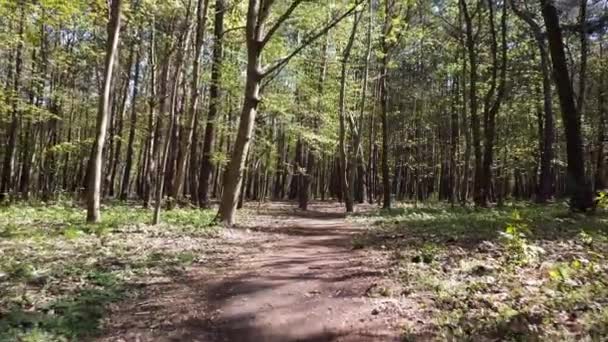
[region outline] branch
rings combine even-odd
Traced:
[[[246,26],[239,26],[235,27],[227,29],[220,34],[221,38],[222,37],[227,34],[234,31],[246,29]]]
[[[263,39],[261,43],[261,49],[269,42],[272,37],[280,27],[291,15],[300,4],[306,0],[295,0],[287,10],[277,20],[275,24],[271,27],[266,35]]]
[[[532,30],[534,34],[537,38],[542,37],[542,30],[540,26],[533,18],[532,14],[526,10],[520,9],[515,2],[515,0],[510,0],[510,6],[513,11],[516,15],[518,17],[522,20],[527,23]]]
[[[327,33],[330,30],[355,11],[358,7],[364,0],[358,0],[353,7],[330,23],[318,32],[307,39],[297,48],[285,57],[275,62],[269,66],[264,69],[261,73],[261,79],[267,76],[284,65],[286,64],[302,50],[308,46],[320,37]]]
[[[266,20],[270,13],[270,9],[273,5],[275,1],[276,0],[262,0],[262,4],[260,6],[260,10],[257,23],[258,25],[262,23]]]

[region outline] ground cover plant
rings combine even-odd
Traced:
[[[413,301],[420,310],[413,313],[418,319],[404,326],[404,339],[413,341],[422,338],[462,340],[579,340],[598,341],[606,338],[608,323],[608,216],[605,212],[597,212],[593,215],[571,214],[565,204],[539,205],[515,203],[492,209],[452,208],[448,204],[404,205],[391,211],[378,211],[352,218],[360,223],[370,226],[368,232],[354,240],[354,247],[386,250],[392,261],[390,273],[395,281],[394,289],[382,291],[407,301]]]
[[[79,340],[98,333],[105,313],[109,305],[138,294],[138,288],[157,278],[177,276],[185,271],[190,265],[205,262],[205,254],[213,250],[213,239],[218,230],[212,226],[213,212],[196,209],[182,209],[171,211],[166,218],[166,224],[155,226],[149,225],[149,211],[135,205],[109,204],[106,208],[107,214],[103,223],[92,225],[85,224],[82,219],[83,209],[68,202],[60,202],[55,204],[21,205],[0,208],[0,317],[0,341],[50,341]]]

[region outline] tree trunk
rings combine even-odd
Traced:
[[[316,159],[316,150],[313,143],[308,149],[308,152],[306,168],[306,173],[303,177],[299,207],[303,210],[307,210],[309,202],[311,197],[315,196],[311,194],[312,190],[312,183],[317,162]],[[322,105],[322,98],[324,91],[324,86],[327,68],[327,55],[328,41],[326,39],[323,45],[322,52],[322,61],[319,75],[318,92],[319,102],[318,100],[317,107],[320,114],[323,110]],[[313,118],[312,129],[316,132],[318,129],[318,125],[317,118]]]
[[[182,77],[182,69],[184,58],[187,52],[186,48],[190,35],[190,28],[186,24],[185,30],[179,38],[178,51],[176,58],[172,88],[170,94],[169,122],[162,151],[159,151],[158,173],[156,178],[155,201],[155,206],[153,216],[152,224],[156,225],[160,223],[160,214],[162,206],[162,201],[164,194],[164,186],[166,182],[166,174],[171,151],[171,146],[176,144],[172,137],[176,124],[176,118],[178,94],[180,81]],[[189,12],[186,17],[185,22],[189,23]],[[157,128],[157,134],[162,134]],[[162,111],[164,106],[160,106]],[[159,146],[162,145],[159,140]],[[170,61],[168,57],[167,62]]]
[[[216,0],[214,31],[214,45],[210,87],[209,88],[209,108],[203,145],[201,169],[201,173],[199,183],[199,201],[202,207],[207,207],[209,204],[209,191],[212,172],[214,166],[212,160],[214,149],[216,120],[219,104],[221,100],[220,88],[223,54],[223,39],[225,4],[225,0]]]
[[[475,203],[478,204],[483,202],[483,176],[482,153],[480,138],[481,138],[480,121],[478,115],[478,99],[477,92],[478,70],[475,34],[473,31],[473,26],[472,17],[469,11],[465,0],[460,0],[460,5],[463,15],[465,26],[466,44],[469,62],[469,101],[470,119],[471,125],[473,150],[475,158],[474,173],[474,182],[473,195]]]
[[[224,178],[224,187],[217,218],[224,224],[231,226],[235,223],[235,214],[243,179],[243,172],[247,155],[251,141],[258,105],[260,101],[260,84],[262,79],[261,70],[261,48],[260,43],[262,39],[263,22],[259,22],[261,4],[259,0],[249,0],[246,30],[248,56],[244,100],[243,106],[241,111],[239,125],[231,159],[227,167]]]
[[[543,117],[539,125],[542,129],[540,133],[540,169],[536,199],[538,203],[546,203],[553,195],[553,171],[552,164],[554,153],[554,143],[555,125],[554,120],[550,62],[545,37],[541,28],[533,18],[531,14],[522,10],[511,0],[511,5],[515,14],[521,19],[528,24],[531,30],[540,54],[540,67],[542,76],[543,108]]]
[[[484,134],[485,138],[484,145],[483,172],[483,179],[481,193],[477,205],[486,206],[491,199],[492,177],[492,167],[494,156],[494,149],[496,130],[496,116],[501,106],[505,94],[507,63],[507,42],[506,38],[507,30],[507,5],[503,6],[501,22],[501,35],[502,39],[500,77],[499,83],[496,92],[496,97],[491,104],[491,99],[494,94],[498,70],[498,64],[497,60],[498,46],[494,21],[494,7],[493,0],[488,0],[489,16],[492,41],[492,59],[493,65],[491,90],[487,93],[484,109]]]
[[[350,36],[347,44],[343,53],[341,64],[341,75],[339,101],[339,112],[340,116],[339,121],[339,145],[341,169],[341,179],[345,202],[346,212],[350,213],[354,211],[353,186],[350,174],[355,171],[349,165],[347,157],[346,134],[346,98],[347,66],[356,35],[358,25],[361,15],[357,15],[354,20]]]
[[[147,165],[145,165],[144,182],[144,197],[143,204],[146,209],[149,205],[152,198],[156,168],[156,148],[155,143],[157,139],[155,129],[157,125],[156,112],[156,61],[155,46],[154,21],[153,22],[150,38],[149,65],[150,72],[149,97],[148,101],[149,105],[148,130],[147,145],[147,153],[146,155]],[[160,101],[164,101],[165,94],[163,94],[163,99]]]
[[[23,34],[24,36],[25,4],[22,0],[19,5],[20,13],[19,26],[18,31],[19,41],[16,48],[14,76],[13,83],[13,90],[15,98],[12,101],[11,120],[8,129],[8,140],[4,157],[2,175],[0,181],[0,202],[4,199],[12,189],[15,164],[15,160],[17,148],[17,137],[19,126],[19,113],[18,98],[20,95],[20,87],[23,58]]]
[[[567,193],[571,196],[570,205],[573,210],[585,211],[594,206],[592,192],[589,183],[586,178],[582,137],[580,115],[577,111],[574,99],[574,94],[571,82],[565,54],[565,50],[557,10],[551,0],[540,0],[547,33],[553,66],[553,74],[558,92],[562,113],[562,119],[564,123],[567,147]]]
[[[192,144],[194,126],[197,119],[199,97],[200,97],[199,85],[200,63],[204,41],[207,15],[209,4],[209,0],[198,0],[197,11],[197,28],[194,59],[193,64],[192,79],[190,84],[191,90],[190,101],[188,111],[185,120],[185,131],[181,135],[181,148],[178,157],[174,181],[171,191],[171,197],[177,200],[181,197],[186,169],[186,163],[188,154]],[[224,10],[219,6],[222,13]]]
[[[114,152],[114,156],[110,156],[111,170],[108,192],[110,196],[114,196],[114,190],[118,168],[120,162],[122,149],[122,136],[124,128],[124,120],[126,109],[127,98],[131,80],[131,70],[134,60],[134,56],[136,53],[134,45],[130,52],[126,69],[125,68],[127,76],[125,80],[122,99],[118,113],[119,113],[118,120],[118,131],[116,135],[118,138],[116,142],[116,146]],[[134,103],[133,98],[130,102]],[[113,140],[115,137],[111,137]]]
[[[598,130],[597,145],[597,156],[595,178],[595,191],[603,191],[606,187],[608,185],[606,179],[606,167],[604,143],[606,138],[607,111],[606,106],[606,66],[600,72],[598,88],[598,112],[600,120]],[[599,60],[602,60],[603,54],[603,44],[600,39],[599,56]]]
[[[112,0],[110,11],[110,20],[107,28],[108,34],[106,46],[105,67],[104,73],[103,90],[99,100],[99,105],[97,118],[96,135],[95,140],[89,161],[89,179],[87,199],[87,222],[92,223],[100,222],[100,202],[103,154],[103,148],[105,141],[108,118],[108,113],[111,93],[112,77],[114,62],[118,52],[118,47],[121,17],[121,4],[122,0]]]
[[[124,201],[128,198],[132,165],[133,163],[134,147],[137,119],[137,101],[140,72],[140,51],[138,50],[136,55],[135,64],[135,69],[133,90],[131,102],[130,128],[129,133],[126,156],[124,172],[121,184],[120,199]]]

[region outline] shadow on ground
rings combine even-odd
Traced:
[[[172,341],[328,341],[384,341],[399,340],[398,328],[390,316],[378,315],[378,300],[367,297],[367,291],[382,274],[380,270],[386,267],[381,259],[372,257],[366,252],[352,250],[352,238],[364,230],[344,223],[344,216],[336,205],[316,204],[307,212],[298,211],[285,204],[273,204],[258,211],[255,221],[230,231],[230,238],[247,245],[234,263],[212,274],[200,269],[190,270],[188,279],[175,279],[178,284],[164,285],[149,290],[146,296],[136,301],[146,303],[153,302],[155,310],[142,313],[137,303],[120,313],[122,320],[137,317],[139,322],[133,327],[117,326],[118,336],[139,336],[140,340],[167,338]],[[145,326],[150,321],[158,321],[162,318],[152,330]]]

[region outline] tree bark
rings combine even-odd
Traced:
[[[105,141],[108,118],[108,114],[111,92],[113,66],[118,50],[121,17],[121,4],[122,0],[112,0],[110,11],[110,20],[107,27],[108,35],[106,49],[104,77],[102,93],[99,100],[99,105],[97,119],[96,136],[91,155],[89,161],[90,165],[89,182],[87,198],[87,222],[92,223],[100,222],[100,202],[103,154],[103,148]]]
[[[515,14],[521,19],[528,24],[537,45],[540,56],[540,68],[542,76],[543,108],[543,116],[541,124],[542,128],[539,147],[540,147],[540,171],[538,181],[537,196],[536,201],[539,203],[546,203],[553,195],[553,169],[552,164],[554,156],[554,141],[555,129],[551,80],[551,69],[546,40],[542,30],[538,23],[534,20],[530,14],[522,10],[511,0],[511,6]]]
[[[186,163],[192,143],[194,126],[198,116],[198,106],[200,94],[199,88],[200,68],[200,62],[205,35],[207,15],[209,4],[209,0],[198,0],[197,11],[197,27],[192,76],[190,87],[190,100],[187,114],[185,120],[185,131],[181,135],[181,148],[178,155],[177,164],[174,180],[171,193],[171,197],[177,200],[181,197],[186,169]]]
[[[164,145],[159,141],[159,146],[163,146],[159,153],[158,172],[156,176],[155,203],[152,224],[156,225],[160,223],[160,214],[162,206],[162,202],[164,195],[164,187],[167,180],[166,176],[168,164],[170,157],[172,142],[172,137],[176,124],[177,101],[180,81],[182,77],[182,68],[190,35],[190,29],[188,24],[186,24],[183,32],[179,39],[178,47],[178,51],[174,68],[174,74],[171,92],[170,93],[169,123],[164,141]],[[185,24],[189,22],[190,13],[188,13],[185,20]],[[157,134],[162,134],[157,128]],[[162,111],[164,106],[160,106]]]
[[[353,186],[350,175],[354,171],[349,165],[347,156],[346,135],[346,90],[347,66],[356,35],[358,25],[361,15],[357,15],[354,20],[348,42],[343,53],[341,64],[341,75],[339,101],[339,148],[341,168],[341,179],[345,202],[346,212],[350,213],[354,211],[354,199]]]
[[[18,99],[20,95],[20,88],[22,69],[23,57],[23,41],[25,13],[25,2],[20,0],[19,7],[20,11],[18,29],[19,41],[16,48],[15,59],[15,63],[13,85],[14,98],[12,101],[11,120],[8,129],[8,139],[4,156],[2,175],[0,181],[0,201],[4,200],[12,189],[17,147],[17,137],[19,126],[19,108]]]
[[[474,180],[473,195],[475,203],[479,203],[483,202],[483,170],[482,159],[481,138],[480,121],[478,115],[478,97],[477,93],[478,69],[475,35],[473,29],[473,19],[465,0],[460,0],[460,5],[463,15],[465,26],[466,46],[469,62],[469,105],[473,150],[475,159],[474,164]]]
[[[599,122],[597,142],[597,154],[595,178],[595,191],[603,191],[606,187],[608,185],[606,179],[606,172],[605,149],[604,145],[606,138],[607,111],[606,104],[606,66],[600,71],[598,89],[598,106]],[[600,40],[599,55],[601,61],[604,54],[603,44]],[[603,36],[599,37],[603,39]]]
[[[496,130],[496,116],[502,104],[506,89],[507,53],[507,5],[503,6],[501,21],[501,59],[500,74],[498,77],[498,57],[498,46],[494,21],[494,7],[493,0],[488,0],[489,16],[490,26],[492,41],[491,45],[493,66],[491,86],[491,91],[487,94],[484,109],[484,134],[485,138],[484,145],[483,170],[483,179],[481,193],[477,204],[481,206],[486,206],[491,199],[492,177],[492,167],[494,156],[494,149]],[[496,87],[497,76],[499,79],[495,99],[492,101]]]
[[[209,203],[209,194],[212,171],[214,167],[212,160],[214,149],[215,139],[216,119],[221,98],[220,86],[222,71],[223,49],[224,14],[226,10],[225,0],[216,0],[214,31],[214,45],[210,87],[209,88],[209,108],[203,145],[201,169],[199,184],[199,202],[202,207],[208,207]]]
[[[121,184],[120,199],[124,201],[128,198],[132,165],[133,163],[134,147],[137,119],[137,98],[139,89],[140,69],[140,53],[139,48],[136,53],[135,64],[134,82],[131,103],[130,127],[125,162],[125,166]]]
[[[540,0],[544,20],[547,32],[553,67],[553,74],[559,97],[565,131],[567,147],[567,164],[566,191],[571,196],[570,205],[572,210],[585,211],[593,207],[594,203],[590,185],[586,178],[580,117],[575,104],[574,95],[567,64],[563,39],[557,11],[552,0]]]

